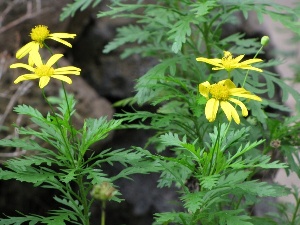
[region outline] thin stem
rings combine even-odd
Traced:
[[[75,165],[74,163],[74,159],[71,152],[68,144],[67,143],[64,133],[62,129],[62,123],[61,125],[54,110],[51,103],[48,100],[45,94],[45,92],[43,88],[42,90],[42,94],[45,100],[49,106],[52,113],[56,121],[57,126],[60,131],[61,135],[63,139],[63,141],[67,150],[68,155],[72,165],[74,166]]]
[[[293,225],[295,224],[295,221],[297,217],[298,212],[300,205],[300,199],[297,199],[295,210],[293,214],[292,220],[291,223]]]
[[[64,96],[66,101],[67,107],[69,118],[70,121],[71,119],[71,114],[70,105],[68,100],[66,91],[65,86],[63,82],[64,81],[61,81],[62,85],[63,93],[64,91]],[[71,134],[72,142],[75,143],[75,139],[73,127],[71,124],[70,128],[71,130]]]
[[[244,80],[242,84],[242,88],[244,88],[245,83],[247,79],[249,72],[249,70],[247,70]],[[262,45],[253,58],[254,60],[256,58],[259,53],[263,48],[263,45]]]
[[[89,210],[87,197],[87,193],[84,188],[83,180],[83,176],[81,175],[80,174],[77,178],[77,184],[79,188],[80,201],[83,207],[83,219],[82,217],[84,224],[82,225],[89,225]]]
[[[102,201],[101,216],[101,225],[105,225],[106,213],[105,215],[106,207],[106,201],[104,200]]]
[[[210,175],[214,174],[213,173],[213,169],[214,170],[217,163],[217,158],[219,153],[220,145],[220,131],[221,133],[220,123],[218,123],[218,134],[216,140],[215,144],[214,142],[213,150],[212,159],[210,163],[209,174]],[[217,150],[216,152],[214,151]]]

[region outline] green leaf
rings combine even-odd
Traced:
[[[23,104],[24,105],[19,105],[14,108],[15,109],[13,110],[19,114],[28,115],[28,116],[41,119],[41,118],[45,118],[43,116],[37,109],[27,105]]]
[[[170,41],[171,40],[173,40],[172,50],[174,53],[178,53],[181,49],[182,48],[182,44],[186,42],[187,37],[191,35],[191,31],[190,22],[191,24],[194,20],[194,15],[188,15],[183,17],[175,23],[172,29],[168,32]]]
[[[143,29],[136,25],[129,25],[117,29],[117,35],[115,39],[107,44],[104,48],[103,53],[108,53],[127,43],[131,43],[136,42],[139,44],[148,39],[148,37],[152,34],[148,31]]]
[[[26,215],[22,217],[15,217],[1,218],[0,221],[0,225],[21,225],[27,222],[26,224],[33,225],[38,224],[38,223],[43,221],[44,219],[44,217],[32,215]]]
[[[94,1],[92,7],[94,7],[100,3],[101,1],[102,0],[74,0],[74,2],[66,5],[62,10],[62,12],[60,16],[60,21],[62,21],[71,16],[72,17],[75,15],[76,11],[80,10],[81,11],[85,10],[90,4]]]
[[[83,129],[82,134],[82,142],[79,147],[79,149],[82,155],[86,154],[85,153],[92,144],[107,137],[110,131],[114,130],[118,127],[119,127],[122,121],[120,120],[111,120],[107,121],[106,117],[102,117],[98,119],[87,119],[85,120]]]
[[[44,153],[48,153],[52,151],[51,150],[41,147],[38,143],[32,140],[28,139],[10,139],[12,140],[7,139],[4,139],[0,140],[0,145],[2,146],[11,147],[20,148],[24,150],[33,151],[39,151]]]
[[[177,212],[168,212],[164,213],[154,213],[155,221],[153,225],[159,225],[178,224],[182,224],[186,225],[191,224],[191,215],[187,213]]]
[[[10,166],[9,168],[13,170],[13,171],[4,170],[0,169],[0,179],[7,180],[14,179],[22,182],[26,182],[35,184],[37,186],[46,181],[53,180],[55,180],[55,173],[48,172],[37,169],[35,169],[32,167],[27,167],[25,171],[21,170],[17,167]]]
[[[218,0],[208,0],[204,2],[200,2],[189,5],[193,8],[189,11],[194,12],[195,12],[196,16],[196,17],[200,17],[205,15],[209,13],[211,9],[212,9],[217,6],[218,6],[217,1]]]
[[[239,214],[235,211],[239,211],[239,213],[244,213],[238,210],[225,210],[227,211],[223,211],[221,215],[220,213],[220,225],[252,225],[254,224],[248,221],[250,220],[251,222],[251,217],[247,215],[237,215]]]
[[[135,87],[137,91],[135,98],[137,99],[137,103],[140,104],[146,103],[148,101],[154,98],[157,94],[156,89],[157,89],[156,85],[161,82],[159,81],[165,80],[165,73],[167,73],[169,68],[177,64],[179,59],[180,58],[175,57],[168,59],[167,59],[163,61],[159,64],[150,69],[145,75],[138,79],[138,81]]]
[[[262,197],[278,197],[287,195],[290,193],[288,189],[282,186],[277,185],[273,184],[269,184],[265,182],[251,181],[245,181],[245,182],[237,184],[235,184],[236,191],[234,191],[234,193],[238,193],[241,189],[242,191],[242,193],[246,193],[252,195]]]
[[[215,187],[216,187],[217,184],[219,180],[220,176],[220,174],[212,174],[214,175],[204,176],[203,177],[201,176],[200,175],[199,179],[201,182],[200,181],[200,186],[204,188],[205,189],[211,190]]]
[[[85,174],[87,175],[87,179],[91,181],[89,182],[93,185],[100,184],[105,181],[111,182],[109,181],[111,181],[107,176],[101,169],[96,169],[89,168],[85,169]]]
[[[111,16],[112,18],[121,17],[129,17],[134,15],[134,13],[130,13],[133,11],[140,8],[145,7],[145,5],[141,4],[124,4],[117,2],[116,1],[115,6],[109,6],[110,10],[108,11],[103,12],[99,12],[97,15],[98,18],[102,17]],[[125,12],[130,12],[126,14]]]

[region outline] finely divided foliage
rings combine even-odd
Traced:
[[[108,54],[122,47],[121,59],[137,54],[155,59],[157,64],[137,80],[134,96],[116,103],[117,106],[132,105],[132,111],[117,113],[112,121],[104,117],[84,120],[82,128],[75,128],[72,122],[76,104],[74,97],[65,92],[64,86],[59,98],[46,98],[44,88],[53,73],[37,73],[33,62],[36,57],[36,43],[29,53],[29,64],[16,64],[39,75],[45,75],[41,88],[45,100],[51,107],[46,116],[32,106],[20,105],[13,110],[17,113],[29,117],[34,127],[17,127],[20,138],[0,140],[0,145],[12,148],[19,148],[29,153],[22,157],[9,159],[0,170],[0,180],[12,179],[55,190],[60,194],[52,198],[62,206],[57,210],[51,210],[47,216],[32,215],[8,216],[0,220],[0,225],[21,224],[46,224],[50,225],[77,224],[90,225],[90,209],[94,200],[90,193],[94,186],[105,183],[112,183],[121,178],[129,178],[133,174],[159,173],[158,188],[177,188],[179,196],[177,202],[181,209],[176,212],[158,212],[154,214],[154,225],[182,224],[187,225],[270,225],[281,224],[294,225],[300,222],[298,189],[291,190],[282,185],[265,182],[262,178],[271,179],[274,171],[284,168],[288,173],[294,172],[300,177],[298,148],[300,144],[298,115],[291,118],[285,116],[289,110],[283,103],[290,94],[300,109],[300,94],[289,86],[275,73],[268,71],[269,67],[278,65],[281,61],[264,59],[264,45],[259,38],[247,38],[246,34],[234,32],[228,34],[226,27],[240,26],[240,15],[247,19],[250,11],[256,11],[259,22],[268,15],[299,35],[299,7],[289,8],[269,0],[200,0],[196,1],[182,0],[133,1],[111,0],[106,9],[98,13],[97,17],[132,18],[132,23],[116,29],[116,37],[104,47],[103,52]],[[93,151],[93,144],[106,138],[111,130],[120,129],[149,129],[156,131],[144,147],[140,146],[125,149]],[[259,218],[252,210],[263,197],[274,198],[293,193],[296,204],[275,204],[277,212],[268,212]],[[100,5],[101,0],[75,0],[62,9],[61,20],[75,15],[76,11]],[[102,167],[103,163],[113,166],[118,162],[125,168],[113,176],[108,176]],[[102,204],[101,225],[105,224],[105,200]],[[140,105],[152,105],[152,111],[142,111],[138,109]],[[117,190],[110,198],[114,201],[121,202]],[[156,152],[148,151],[148,147],[154,148]]]

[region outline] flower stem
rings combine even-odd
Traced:
[[[106,207],[106,201],[104,200],[102,201],[101,216],[101,225],[105,225],[105,219],[106,213],[105,215]]]
[[[297,215],[300,205],[300,200],[298,199],[296,199],[296,204],[294,212],[292,218],[291,224],[294,225],[295,224],[295,220],[296,220],[298,213]]]
[[[60,123],[54,110],[51,103],[48,100],[45,94],[45,92],[43,88],[42,90],[42,94],[45,100],[49,106],[52,113],[55,119],[57,126],[60,131],[62,138],[68,153],[70,161],[73,166],[75,165],[74,163],[74,159],[69,147],[69,145],[67,143],[66,138],[63,131],[61,126],[63,126]]]
[[[245,83],[247,79],[249,72],[249,70],[247,70],[244,80],[242,84],[242,88],[244,88]],[[254,60],[256,58],[259,53],[263,48],[263,46],[261,46],[259,50],[257,52],[253,58]]]
[[[83,207],[83,218],[81,218],[83,221],[84,222],[83,225],[89,225],[89,210],[87,198],[87,192],[86,192],[84,187],[83,176],[81,175],[80,174],[77,178],[77,184],[79,188],[80,201]]]
[[[63,81],[61,81],[62,85],[63,93],[64,91],[64,96],[66,101],[67,107],[69,118],[70,121],[71,119],[71,114],[70,105],[68,100],[66,91],[65,86]],[[75,143],[75,139],[74,132],[72,124],[70,127],[71,131],[71,135],[73,144]]]

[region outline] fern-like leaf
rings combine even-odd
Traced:
[[[91,5],[93,1],[94,1],[92,7],[94,7],[100,3],[101,1],[102,0],[74,0],[74,2],[66,5],[67,6],[62,9],[62,12],[60,16],[60,21],[62,21],[71,16],[73,17],[78,10],[82,11],[86,9],[87,7]]]

